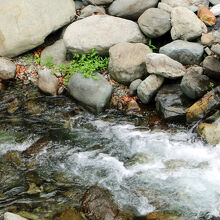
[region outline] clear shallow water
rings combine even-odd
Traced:
[[[66,186],[77,187],[83,190],[92,185],[98,185],[108,189],[113,195],[115,200],[122,208],[131,210],[135,215],[144,215],[155,210],[163,210],[172,212],[176,212],[188,219],[198,219],[208,213],[219,217],[220,207],[220,145],[213,147],[205,144],[198,139],[195,134],[182,128],[178,128],[174,127],[167,130],[156,129],[152,130],[138,126],[131,120],[126,120],[125,117],[115,116],[109,118],[104,116],[97,117],[87,114],[82,114],[71,117],[68,129],[53,128],[50,132],[48,145],[39,151],[35,156],[36,164],[35,168],[40,176],[48,181],[56,179],[58,187]],[[24,140],[17,143],[13,138],[6,141],[0,138],[0,156],[11,150],[25,151],[39,136],[30,133]],[[53,177],[62,174],[62,182]]]

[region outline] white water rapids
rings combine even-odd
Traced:
[[[220,216],[220,145],[213,147],[204,143],[191,132],[184,129],[152,130],[136,127],[133,124],[126,121],[108,121],[98,118],[93,119],[85,122],[88,126],[84,126],[76,125],[75,120],[79,120],[77,115],[72,121],[70,131],[73,135],[73,138],[61,146],[56,146],[53,151],[52,160],[56,170],[63,172],[69,179],[73,178],[77,178],[80,184],[88,186],[96,184],[109,190],[113,195],[116,202],[123,208],[131,210],[138,215],[144,215],[152,211],[157,210],[175,211],[188,219],[197,219],[209,212],[209,215]],[[24,145],[14,145],[14,150],[24,150]],[[39,158],[43,157],[47,152],[43,151]]]

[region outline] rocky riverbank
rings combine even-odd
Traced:
[[[13,0],[9,2],[0,0],[1,9],[0,18],[0,88],[1,100],[0,115],[2,119],[6,113],[12,128],[21,122],[19,118],[29,115],[33,116],[32,121],[38,114],[46,118],[46,110],[48,104],[42,104],[40,100],[42,96],[49,97],[42,102],[48,102],[51,106],[65,103],[67,111],[65,117],[56,107],[53,113],[65,128],[69,126],[68,120],[71,113],[80,114],[84,108],[96,114],[100,114],[106,110],[116,109],[131,117],[144,117],[148,109],[148,121],[145,126],[153,127],[159,125],[166,128],[166,123],[181,124],[196,128],[198,135],[211,146],[217,146],[220,141],[220,87],[219,83],[220,75],[220,1],[208,0],[147,0],[84,0],[80,1],[66,0],[40,0],[37,5],[34,0],[25,3],[21,0]],[[87,202],[83,202],[84,213],[74,209],[63,212],[54,219],[106,219],[105,214],[110,219],[131,219],[131,215],[123,212],[111,201],[102,200],[108,193],[96,188],[92,188],[99,196],[95,197],[99,203],[104,203],[104,208]],[[160,212],[149,215],[145,219],[179,219],[179,217]],[[30,183],[29,192],[33,190],[41,192],[40,184]],[[4,218],[8,220],[17,218],[7,213]],[[28,157],[32,152],[33,147],[23,153]],[[10,93],[11,88],[15,93],[14,85],[18,85],[15,94]],[[31,220],[35,217],[21,215]],[[14,168],[10,167],[9,171],[13,173]],[[53,127],[53,119],[49,125]],[[101,210],[105,210],[103,215]]]

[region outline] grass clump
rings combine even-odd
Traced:
[[[100,72],[105,70],[108,68],[109,58],[110,57],[103,57],[99,55],[95,49],[94,48],[91,52],[83,54],[74,53],[73,56],[72,60],[67,64],[60,64],[56,66],[54,66],[50,60],[44,63],[45,65],[46,66],[50,68],[54,68],[52,72],[52,73],[58,70],[61,74],[63,78],[63,85],[67,85],[70,78],[73,74],[77,72],[82,74],[85,78],[90,77],[96,79],[97,79],[96,72]]]

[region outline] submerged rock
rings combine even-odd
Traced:
[[[109,14],[115,16],[131,19],[137,20],[140,15],[146,10],[150,8],[156,7],[158,0],[119,0],[115,0],[110,6],[108,10]]]
[[[82,217],[79,211],[73,208],[69,209],[68,209],[62,212],[60,216],[60,220],[81,220],[82,218]]]
[[[200,100],[195,103],[189,108],[187,109],[186,114],[186,118],[189,123],[197,121],[204,118],[212,111],[216,109],[220,106],[220,86],[217,87],[203,96]]]
[[[115,204],[109,191],[103,189],[96,186],[93,186],[85,193],[83,198],[82,205],[87,217],[90,219],[95,220],[101,220],[105,219],[112,220],[118,219],[116,220],[131,220],[133,219],[131,214],[127,213],[120,212],[117,205]]]
[[[180,63],[163,54],[151,53],[152,54],[147,54],[146,59],[146,65],[147,71],[149,74],[153,74],[161,76],[166,78],[175,79],[184,75],[186,71],[183,65]]]
[[[40,45],[43,43],[45,38],[51,33],[69,23],[74,18],[75,14],[75,6],[73,0],[38,0],[38,3],[34,0],[25,1],[21,0],[11,0],[9,5],[8,1],[1,0],[0,27],[1,27],[0,38],[0,56],[6,56],[13,57],[23,53]]]
[[[193,40],[201,36],[202,34],[207,32],[207,28],[205,24],[191,11],[188,9],[184,7],[176,7],[172,10],[171,15],[171,21],[172,27],[171,32],[171,36],[173,40],[181,39],[182,40]]]
[[[150,48],[147,46],[141,43],[128,43],[124,42],[126,43],[120,43],[110,48],[109,52],[110,58],[108,69],[110,74],[113,79],[120,83],[127,84],[128,84],[137,79],[142,78],[145,74],[146,76],[146,67],[145,63],[146,59],[146,55],[151,52]]]
[[[72,77],[70,79],[68,85],[68,89],[71,95],[71,96],[84,105],[89,109],[94,112],[100,113],[109,103],[109,101],[111,97],[112,91],[112,87],[111,85],[101,74],[97,73],[98,79],[93,79],[92,77],[88,78],[86,78],[80,73],[74,73]]]
[[[174,214],[167,214],[163,212],[153,212],[151,213],[146,216],[146,220],[183,220],[182,218]]]
[[[181,40],[176,40],[160,48],[159,52],[166,55],[175,60],[185,65],[200,64],[202,60],[202,57],[204,52],[204,48],[201,44],[197,43],[190,42]]]
[[[162,87],[157,94],[156,99],[155,97],[157,111],[162,115],[165,120],[170,121],[185,121],[186,111],[186,110],[192,103],[192,102],[189,98],[184,95],[180,87],[180,85],[176,84],[167,84]]]
[[[11,61],[4,58],[1,58],[0,56],[0,78],[4,80],[11,79],[15,77],[16,69],[16,65]],[[1,39],[0,37],[0,41],[1,43]]]
[[[147,42],[145,38],[139,29],[138,25],[134,22],[129,20],[106,15],[98,15],[94,16],[91,16],[81,20],[75,22],[68,26],[64,34],[64,42],[67,48],[70,52],[85,53],[91,51],[94,47],[100,54],[104,55],[108,54],[109,48],[118,43],[124,42],[143,43]]]
[[[156,38],[161,36],[168,32],[171,28],[170,15],[169,13],[161,9],[157,8],[151,8],[147,10],[139,17],[138,22],[140,28],[147,37],[152,38]]]
[[[220,125],[214,124],[203,123],[199,124],[198,128],[198,132],[200,136],[204,139],[210,144],[214,146],[215,146],[220,143]]]

